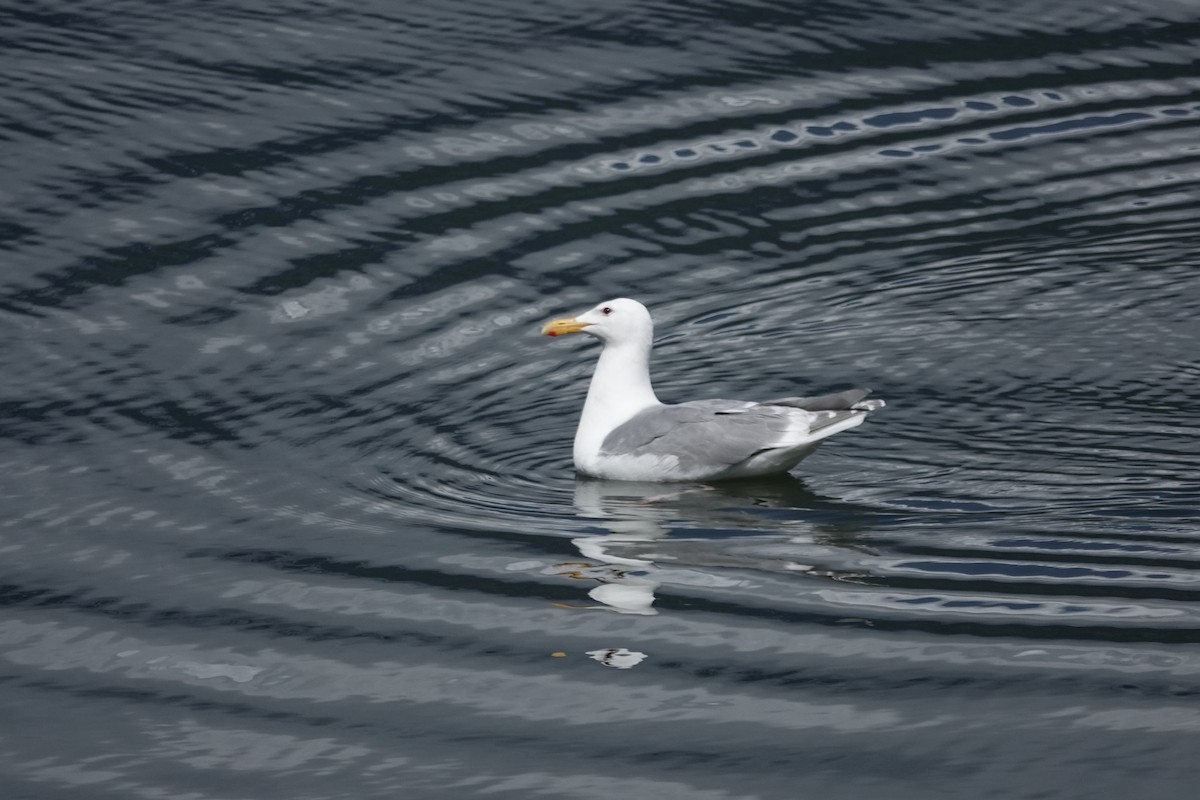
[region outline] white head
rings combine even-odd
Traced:
[[[542,327],[543,335],[555,336],[568,333],[581,332],[595,336],[607,345],[619,345],[634,343],[649,346],[653,333],[653,324],[649,311],[638,301],[626,298],[617,298],[599,304],[588,311],[573,318],[563,318],[550,321]]]

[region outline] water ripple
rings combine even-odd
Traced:
[[[0,697],[27,735],[0,754],[5,797],[86,789],[149,796],[220,796],[234,775],[249,796],[525,796],[786,797],[937,796],[950,784],[971,795],[1185,795],[1197,628],[1196,427],[1189,418],[1196,379],[1200,83],[1194,75],[1197,17],[1189,3],[937,5],[854,0],[798,9],[764,2],[471,4],[125,3],[4,11],[3,241],[0,492]],[[645,299],[657,318],[656,386],[663,399],[782,396],[867,384],[890,403],[868,426],[826,445],[794,477],[718,485],[611,484],[575,478],[569,447],[596,352],[594,343],[538,337],[540,322],[620,294]],[[78,732],[48,736],[45,720],[71,717]]]

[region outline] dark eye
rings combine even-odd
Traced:
[[[607,316],[612,314],[614,310],[610,307],[605,307],[602,309],[602,313]]]

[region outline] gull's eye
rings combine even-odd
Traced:
[[[602,313],[606,316],[610,315],[613,313],[613,309],[610,307],[605,307],[602,309]]]

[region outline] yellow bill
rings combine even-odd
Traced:
[[[541,329],[542,335],[552,336],[556,336],[564,334],[582,332],[588,325],[588,323],[581,322],[574,318],[560,318],[548,322],[543,325]]]

